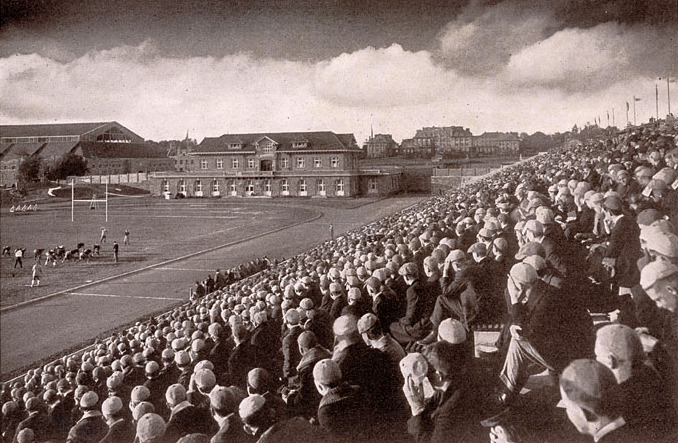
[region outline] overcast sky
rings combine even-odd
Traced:
[[[678,78],[678,0],[513,0],[505,1],[383,0],[201,0],[0,0],[0,123],[9,124],[97,121],[117,121],[145,138],[156,140],[183,138],[187,132],[199,141],[226,133],[325,130],[354,133],[360,145],[370,133],[391,133],[397,141],[411,137],[421,126],[465,126],[477,135],[485,131],[563,132],[599,117],[606,126],[608,113],[618,126],[626,124],[626,101],[631,103],[629,118],[633,120],[633,95],[641,99],[635,103],[639,123],[655,115],[655,84],[659,87],[659,116],[667,114],[666,75]],[[673,113],[678,109],[678,82],[671,85]]]

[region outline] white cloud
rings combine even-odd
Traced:
[[[562,87],[562,82],[577,74],[588,76],[587,66],[574,56],[576,46],[584,49],[589,38],[613,38],[609,31],[593,29],[590,33],[559,33],[539,44],[528,46],[510,59],[506,69],[481,77],[462,76],[455,70],[442,66],[426,51],[410,52],[395,44],[387,48],[368,48],[316,63],[254,58],[251,54],[237,54],[221,57],[168,58],[162,55],[148,42],[136,47],[124,46],[104,51],[94,51],[73,60],[59,61],[37,55],[15,55],[0,59],[0,94],[3,98],[0,121],[9,124],[116,120],[147,139],[157,140],[182,138],[188,129],[196,139],[240,132],[330,130],[339,133],[354,133],[359,143],[364,141],[373,125],[376,132],[392,133],[396,140],[411,137],[420,127],[457,125],[468,127],[477,135],[485,131],[553,132],[565,130],[598,116],[605,117],[606,109],[616,106],[618,124],[622,121],[624,101],[631,95],[652,94],[639,103],[638,118],[646,120],[652,113],[653,85],[646,77],[627,70],[627,78],[618,79],[595,90],[576,91]],[[604,47],[590,75],[619,61],[621,46]],[[560,58],[571,62],[563,67],[548,54],[561,54]],[[582,52],[591,56],[595,49]]]

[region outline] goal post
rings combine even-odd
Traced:
[[[80,199],[75,199],[74,192],[74,188],[75,182],[73,179],[70,184],[71,186],[71,222],[74,222],[74,210],[75,202],[86,202],[91,204],[90,209],[93,205],[96,209],[96,202],[105,202],[105,221],[108,222],[108,182],[105,183],[105,199],[97,199],[95,194],[91,199],[86,200]]]

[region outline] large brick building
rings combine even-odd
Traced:
[[[189,197],[223,197],[227,196],[250,197],[260,196],[265,197],[289,196],[302,197],[345,197],[361,195],[387,195],[399,190],[401,172],[390,170],[373,170],[360,172],[358,160],[362,152],[352,134],[341,134],[325,131],[314,132],[231,134],[206,138],[190,152],[185,152],[177,164],[183,165],[183,172],[159,173],[153,175],[151,192],[156,195],[170,196],[180,194]]]
[[[486,132],[481,135],[473,138],[473,145],[476,156],[489,156],[504,155],[517,156],[519,153],[520,143],[520,139],[517,134],[513,133],[490,132]]]
[[[413,139],[415,145],[418,149],[426,151],[431,150],[436,154],[471,154],[473,136],[469,129],[458,126],[442,127],[434,127],[425,127],[417,131]]]

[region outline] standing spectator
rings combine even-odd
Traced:
[[[114,262],[117,263],[118,263],[119,259],[119,246],[115,240],[113,243],[113,250]]]
[[[129,245],[129,239],[130,233],[129,229],[125,229],[123,239],[123,244],[125,245]]]
[[[332,223],[330,223],[329,226],[329,230],[330,240],[334,240],[334,228]]]
[[[23,260],[24,249],[22,248],[17,248],[14,255],[15,257],[14,268],[16,268],[18,264],[20,268],[23,268],[22,260]]]
[[[106,242],[107,230],[105,227],[101,227],[100,243],[104,243]]]
[[[31,287],[38,286],[40,285],[40,279],[42,271],[42,269],[39,262],[37,261],[33,264],[32,268],[32,272]]]

